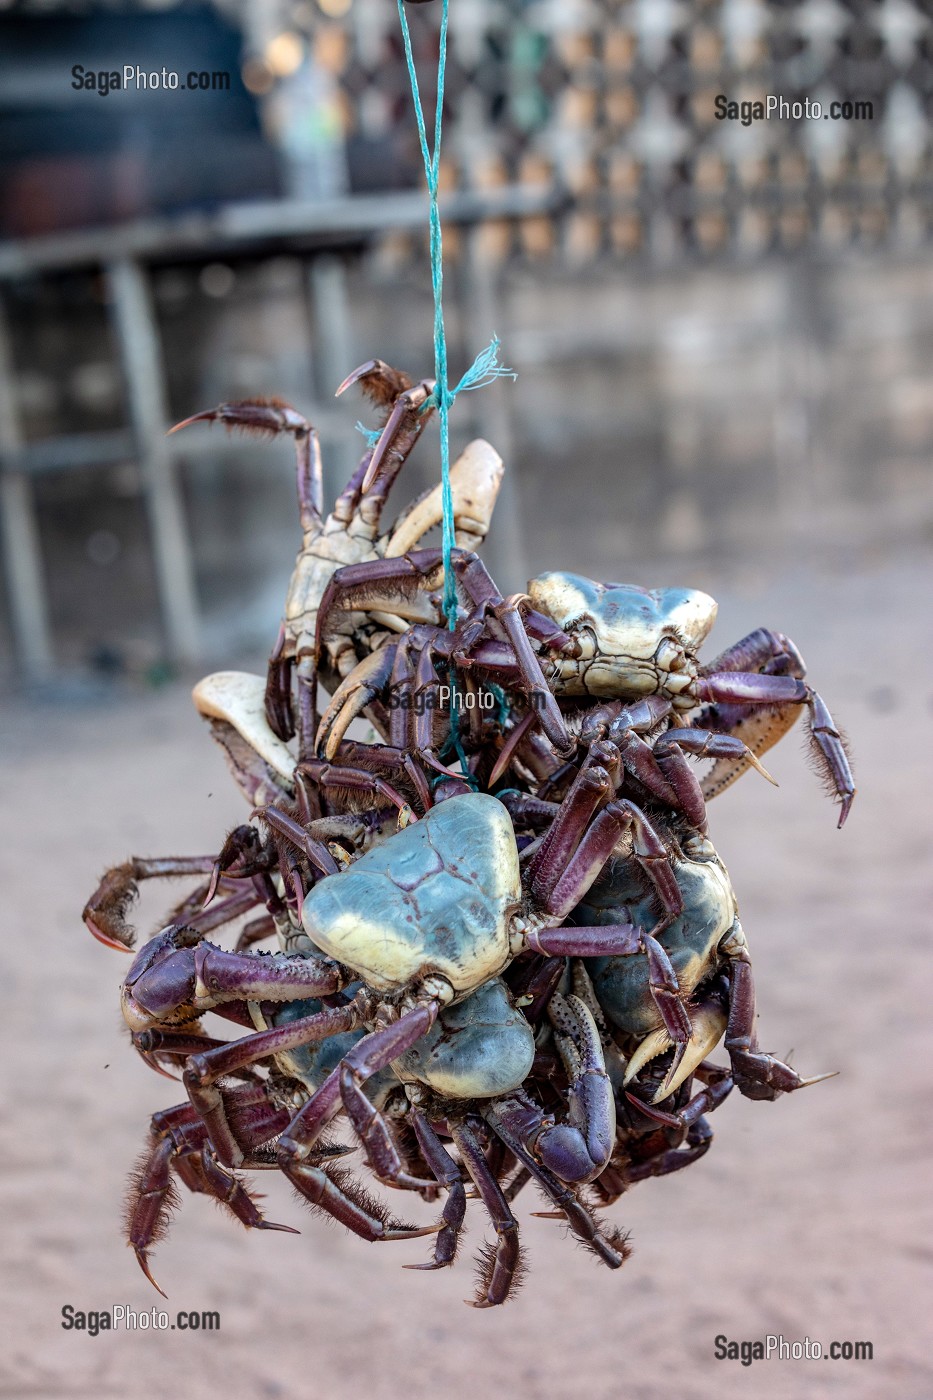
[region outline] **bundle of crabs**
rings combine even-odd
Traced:
[[[373,360],[350,375],[384,411],[381,432],[327,516],[317,435],[302,415],[276,399],[224,405],[197,418],[295,439],[302,542],[267,678],[230,672],[207,676],[193,694],[249,808],[211,857],[133,858],[107,873],[83,913],[91,932],[115,948],[133,946],[127,915],[141,879],[194,877],[198,882],[136,956],[121,992],[132,1044],[153,1069],[180,1074],[188,1098],[152,1118],[149,1143],[130,1187],[126,1232],[144,1273],[182,1185],[214,1198],[251,1229],[290,1229],[264,1219],[250,1191],[250,1172],[280,1170],[303,1198],[367,1242],[434,1236],[427,1270],[454,1264],[470,1185],[495,1231],[479,1256],[475,1305],[503,1304],[523,1273],[514,1199],[532,1181],[554,1215],[610,1269],[629,1255],[626,1234],[600,1214],[638,1181],[682,1170],[710,1148],[709,1115],[733,1090],[765,1100],[814,1082],[758,1047],[751,962],[730,879],[709,837],[706,803],[758,761],[803,713],[816,766],[845,819],[855,793],[844,742],[788,637],[760,628],[703,665],[696,656],[715,620],[716,602],[692,588],[651,590],[551,571],[531,581],[526,594],[503,597],[479,558],[504,468],[490,444],[474,440],[450,470],[456,540],[451,559],[458,608],[445,617],[443,551],[418,544],[443,518],[440,486],[410,504],[389,530],[381,525],[385,498],[432,412],[432,388]],[[440,1204],[440,1220],[424,1229],[407,1225],[360,1178],[366,1170],[380,1185]],[[208,1013],[236,1034],[217,1037]],[[721,1040],[727,1064],[708,1060]]]

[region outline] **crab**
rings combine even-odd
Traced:
[[[659,1082],[653,1085],[649,1104],[653,1108],[671,1097],[690,1078],[722,1039],[731,1062],[730,1081],[745,1097],[769,1100],[833,1076],[826,1073],[803,1079],[794,1069],[759,1048],[755,1028],[755,990],[748,947],[729,875],[708,837],[683,825],[668,837],[674,871],[683,900],[682,910],[657,933],[668,988],[684,1017],[672,1035],[672,1017],[660,1017],[655,990],[658,978],[650,950],[632,945],[631,952],[586,959],[586,965],[598,1011],[610,1028],[614,1045],[624,1048],[625,1058],[620,1088],[627,1089],[653,1061],[670,1056]],[[626,856],[613,856],[570,918],[574,923],[589,926],[626,921],[636,927],[651,923],[657,903],[638,866]]]
[[[804,681],[805,667],[797,647],[783,634],[760,627],[703,666],[696,655],[714,624],[718,605],[709,595],[694,589],[646,590],[626,584],[596,582],[571,573],[549,572],[531,580],[528,589],[531,606],[552,620],[574,643],[550,660],[549,681],[558,696],[651,701],[650,714],[656,725],[667,716],[682,717],[704,706],[694,724],[666,734],[669,749],[718,759],[701,788],[707,799],[725,789],[792,726],[804,707],[808,710],[810,748],[818,771],[840,804],[838,827],[844,824],[856,793],[844,739],[820,696]],[[626,715],[607,730],[616,742],[637,730]],[[709,739],[708,731],[743,740],[743,751],[728,749],[719,738]],[[668,781],[684,770],[675,754]]]
[[[269,663],[264,706],[271,731],[286,741],[298,730],[300,755],[310,758],[316,723],[318,673],[331,689],[358,660],[353,644],[369,650],[406,625],[397,615],[364,616],[359,613],[345,620],[345,630],[323,656],[317,651],[315,637],[319,606],[332,574],[338,567],[405,553],[442,519],[441,486],[431,489],[402,512],[391,529],[383,532],[381,519],[386,496],[425,425],[433,405],[433,380],[413,384],[409,377],[375,358],[355,369],[337,389],[338,396],[357,383],[388,413],[378,441],[366,453],[330,515],[324,516],[321,455],[317,433],[307,419],[281,399],[261,399],[225,404],[183,420],[172,432],[196,422],[220,421],[229,428],[259,435],[290,433],[296,448],[299,515],[303,538],[289,586],[280,633]],[[450,479],[457,541],[469,547],[484,541],[502,477],[502,460],[488,443],[480,439],[471,443],[451,469]],[[292,671],[297,674],[297,721],[292,695]]]
[[[437,627],[413,627],[405,637],[359,663],[334,694],[317,734],[318,752],[331,755],[352,720],[389,689],[424,693],[439,686],[436,666],[488,677],[525,696],[529,711],[513,733],[507,760],[533,728],[540,728],[558,754],[571,759],[578,738],[608,737],[621,746],[625,765],[653,796],[683,812],[699,828],[705,825],[705,799],[722,791],[750,766],[771,777],[758,761],[807,708],[811,749],[819,772],[840,802],[839,827],[845,822],[855,794],[845,741],[821,697],[803,679],[806,669],[794,644],[782,634],[759,628],[704,667],[696,655],[713,624],[718,606],[710,596],[694,589],[645,590],[631,585],[598,583],[570,573],[548,573],[530,581],[527,595],[503,600],[476,561],[455,551],[451,561],[471,609],[449,637]],[[443,576],[439,551],[421,550],[400,558],[336,570],[322,601],[318,621],[319,644],[326,647],[344,612],[398,608],[411,617],[417,598],[437,588]],[[431,755],[432,714],[421,704],[406,739],[414,752]],[[716,760],[704,783],[698,784],[685,755]],[[601,700],[589,722],[581,700]]]
[[[519,1157],[579,1240],[609,1267],[618,1268],[630,1253],[621,1231],[600,1229],[586,1203],[543,1163],[549,1154],[590,1181],[605,1168],[616,1134],[611,1089],[602,1068],[596,1030],[588,1011],[572,998],[556,998],[552,1018],[561,1029],[564,1063],[570,1074],[567,1121],[545,1114],[521,1088],[530,1071],[535,1052],[534,1032],[500,979],[492,979],[463,1001],[441,1011],[429,1035],[370,1080],[366,1096],[350,1088],[345,1110],[376,1177],[385,1185],[418,1191],[431,1201],[444,1188],[448,1198],[439,1225],[420,1228],[398,1222],[333,1160],[349,1149],[330,1143],[319,1149],[321,1200],[339,1192],[341,1218],[354,1227],[350,1206],[382,1226],[375,1238],[389,1241],[436,1233],[432,1260],[408,1268],[437,1269],[454,1263],[466,1210],[463,1175],[471,1179],[495,1226],[496,1246],[481,1250],[475,1307],[503,1304],[522,1277],[518,1227],[498,1179],[509,1134],[508,1118],[520,1113],[534,1122],[534,1156],[518,1142]],[[150,1267],[149,1251],[164,1236],[169,1212],[176,1202],[172,1179],[175,1174],[189,1190],[213,1196],[248,1228],[290,1230],[264,1219],[240,1173],[217,1160],[198,1112],[189,1102],[153,1115],[149,1148],[137,1168],[127,1212],[127,1234],[143,1272],[161,1293]],[[275,1141],[287,1127],[293,1110],[305,1103],[365,1033],[335,1030],[326,1040],[296,1044],[283,1037],[265,1065],[273,1072],[263,1081],[242,1067],[235,1071],[247,1082],[225,1085],[225,1100],[249,1169],[276,1168]],[[280,1005],[249,1003],[254,1026],[284,1030],[324,1014],[319,999]],[[195,1053],[198,1037],[190,1035],[183,1049]],[[460,1153],[456,1162],[443,1138]]]
[[[645,869],[670,917],[681,905],[663,847],[634,803],[609,800],[613,786],[605,770],[594,763],[579,774],[547,835],[521,871],[509,813],[494,797],[465,793],[436,804],[422,819],[373,846],[345,869],[318,881],[305,897],[300,916],[305,934],[291,940],[292,952],[263,956],[225,951],[174,925],[142,949],[123,986],[124,1016],[133,1034],[188,1026],[202,1011],[227,1004],[292,1002],[313,997],[332,998],[354,981],[364,984],[348,1004],[329,1005],[317,1015],[187,1057],[184,1081],[219,1161],[229,1170],[242,1166],[247,1156],[231,1126],[217,1081],[281,1051],[362,1026],[367,1031],[300,1109],[276,1145],[277,1162],[298,1190],[368,1239],[385,1238],[386,1223],[336,1188],[320,1164],[319,1141],[328,1123],[342,1110],[352,1119],[369,1114],[362,1088],[366,1080],[417,1047],[430,1033],[442,1011],[467,1000],[527,948],[550,957],[620,951],[630,945],[631,927],[569,930],[558,927],[619,841],[626,845]],[[593,1143],[612,1138],[611,1131],[549,1133],[542,1113],[529,1115],[525,1107],[520,1125],[526,1151],[532,1141],[542,1166],[562,1181],[584,1181],[599,1173],[605,1162],[588,1154]],[[584,1034],[570,1014],[562,1031],[567,1048]],[[585,1078],[593,1067],[577,1046],[575,1063]],[[266,811],[262,819],[274,829],[279,814]],[[497,1081],[490,1088],[501,1099],[502,1085]]]

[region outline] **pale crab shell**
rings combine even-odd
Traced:
[[[734,892],[727,872],[707,839],[695,838],[690,851],[700,859],[674,860],[674,872],[684,900],[684,911],[659,937],[675,969],[682,992],[689,997],[697,986],[713,972],[726,937],[743,938]],[[613,1027],[640,1040],[627,1067],[626,1082],[647,1062],[672,1046],[650,991],[647,958],[642,954],[586,960],[600,1006]],[[654,893],[645,891],[643,877],[634,860],[611,860],[604,876],[574,913],[574,922],[596,925],[627,921],[648,929],[656,918]],[[695,1032],[678,1069],[656,1101],[673,1093],[716,1046],[725,1030],[726,1019],[717,1004],[690,1009]]]
[[[375,529],[362,509],[347,522],[332,513],[321,525],[307,531],[288,590],[284,614],[287,627],[300,644],[312,646],[320,603],[333,575],[338,567],[401,555],[416,546],[423,535],[440,522],[443,514],[441,488],[437,486],[403,512],[390,535],[377,542]],[[485,540],[504,472],[502,458],[488,442],[477,438],[469,443],[449,470],[458,546],[471,549]],[[413,620],[434,621],[435,612],[420,599]],[[377,618],[400,632],[406,624],[392,613]],[[362,611],[349,614],[351,630],[361,624],[365,616]]]
[[[451,469],[450,478],[456,524],[456,542],[458,547],[471,550],[483,542],[490,527],[492,512],[502,483],[504,468],[502,458],[493,446],[484,439],[473,439],[465,448]],[[439,483],[400,517],[386,546],[386,557],[399,556],[416,546],[426,532],[443,518],[442,488]]]
[[[227,671],[210,674],[193,687],[192,698],[200,715],[206,719],[217,719],[230,724],[286,785],[291,787],[296,760],[288,747],[271,729],[266,718],[264,706],[265,678],[249,673]]]
[[[457,1004],[444,1009],[428,1033],[391,1065],[400,1080],[425,1084],[438,1093],[453,1098],[492,1098],[519,1088],[531,1071],[535,1052],[534,1034],[526,1018],[513,1004],[505,984],[495,977]]]
[[[600,583],[571,573],[550,572],[531,580],[527,588],[532,605],[573,636],[582,628],[591,629],[595,642],[590,655],[576,660],[559,659],[555,665],[560,688],[563,693],[618,696],[665,693],[675,696],[690,686],[696,671],[683,653],[693,654],[706,638],[716,618],[717,604],[711,596],[694,589],[645,590],[633,585]]]
[[[684,901],[683,912],[658,936],[673,965],[682,991],[689,996],[698,984],[714,970],[717,948],[736,921],[737,905],[729,877],[721,861],[713,859],[674,859],[673,870]],[[661,1016],[650,993],[647,957],[640,954],[586,960],[601,1007],[614,1026],[630,1035],[641,1037],[661,1027]],[[654,890],[646,890],[643,874],[633,859],[610,860],[605,878],[597,882],[574,913],[574,922],[595,925],[628,922],[649,929],[656,920]]]
[[[510,923],[522,897],[518,853],[510,817],[500,801],[483,793],[453,797],[430,809],[422,819],[396,833],[360,857],[349,868],[314,885],[303,903],[302,924],[315,946],[354,970],[375,990],[391,994],[438,973],[460,997],[499,973],[510,960]]]

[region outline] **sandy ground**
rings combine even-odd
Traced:
[[[478,1206],[470,1205],[470,1236],[458,1267],[441,1274],[402,1273],[399,1266],[425,1257],[425,1240],[373,1248],[308,1216],[271,1173],[264,1181],[271,1217],[301,1225],[302,1236],[246,1234],[202,1199],[188,1197],[155,1261],[171,1309],[218,1309],[221,1333],[70,1333],[60,1327],[62,1305],[88,1310],[158,1302],[120,1238],[121,1195],[151,1112],[181,1097],[126,1049],[115,994],[127,961],[94,943],[80,925],[79,910],[103,867],[128,853],[207,852],[242,811],[218,754],[201,731],[182,687],[89,710],[10,708],[3,717],[4,1079],[2,1394],[23,1397],[182,1395],[466,1400],[486,1386],[515,1397],[826,1397],[929,1399],[933,1386],[927,1329],[931,1300],[928,1079],[930,938],[927,797],[933,664],[928,643],[929,558],[908,555],[890,563],[853,560],[845,571],[803,570],[793,578],[758,575],[726,591],[716,635],[722,645],[762,622],[790,631],[808,658],[812,678],[849,728],[861,794],[842,834],[791,736],[770,758],[780,792],[751,775],[715,803],[712,831],[734,877],[757,969],[762,1043],[811,1072],[840,1068],[841,1077],[770,1105],[733,1098],[715,1117],[716,1142],[705,1160],[681,1175],[642,1185],[612,1211],[632,1232],[635,1256],[614,1275],[576,1248],[556,1222],[528,1219],[532,1198],[519,1200],[531,1275],[519,1298],[503,1309],[480,1313],[462,1306],[470,1290],[469,1254],[484,1226]],[[712,1355],[716,1335],[873,1342],[873,1361],[769,1361],[746,1368]],[[145,931],[169,898],[164,890],[141,911]]]

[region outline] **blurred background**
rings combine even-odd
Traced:
[[[678,557],[713,562],[774,548],[829,549],[867,529],[876,541],[933,520],[929,465],[933,434],[933,301],[927,248],[931,223],[933,55],[929,5],[898,0],[679,3],[675,0],[459,0],[452,18],[442,181],[447,200],[447,309],[455,377],[496,331],[519,378],[459,401],[452,423],[459,440],[483,431],[506,457],[510,480],[490,543],[490,560],[509,588],[546,563],[581,563],[572,536],[581,527],[589,569],[608,573]],[[0,11],[0,281],[5,389],[0,404],[8,680],[61,683],[78,675],[160,677],[169,664],[216,659],[270,644],[297,540],[289,446],[261,446],[200,428],[162,442],[165,426],[225,399],[277,393],[319,425],[332,492],[359,457],[361,400],[334,402],[334,388],[353,365],[376,354],[420,377],[432,371],[430,295],[421,166],[396,12],[389,0],[255,0],[220,4],[60,5],[43,1]],[[717,121],[715,96],[749,102],[769,94],[870,104],[870,120]],[[100,91],[83,85],[126,65],[179,72],[182,89]],[[414,44],[428,90],[433,90],[438,6],[413,9]],[[403,479],[414,491],[437,474],[436,434]],[[574,472],[576,513],[562,500],[569,466]],[[210,90],[183,90],[190,71]]]
[[[118,1201],[149,1114],[180,1096],[128,1054],[116,1009],[121,960],[84,934],[78,914],[102,869],[129,854],[211,851],[243,811],[186,698],[191,679],[220,664],[261,669],[274,639],[298,540],[292,447],[196,426],[166,440],[168,425],[227,399],[279,394],[318,425],[331,497],[351,473],[374,417],[356,390],[335,402],[334,388],[354,365],[377,355],[421,378],[434,369],[423,175],[393,0],[257,0],[84,4],[0,3],[0,477],[3,566],[0,602],[0,863],[9,928],[1,949],[10,1051],[0,1195],[8,1209],[0,1308],[11,1325],[0,1358],[0,1394],[121,1397],[144,1376],[187,1395],[470,1396],[483,1380],[529,1397],[839,1396],[929,1400],[929,1114],[919,1112],[927,1091],[930,864],[926,841],[933,683],[929,621],[933,532],[933,4],[910,0],[452,0],[443,162],[448,341],[455,380],[496,332],[517,378],[459,398],[451,417],[454,447],[481,433],[501,451],[508,471],[485,556],[504,592],[545,568],[711,590],[721,605],[710,654],[762,624],[789,632],[853,744],[860,795],[843,834],[790,738],[769,759],[779,794],[748,776],[715,804],[712,829],[738,889],[758,973],[762,1041],[810,1071],[841,1068],[840,1078],[774,1105],[729,1101],[717,1114],[714,1152],[684,1175],[646,1185],[616,1208],[638,1251],[621,1276],[604,1275],[549,1221],[521,1221],[533,1254],[527,1290],[494,1317],[467,1311],[468,1262],[441,1275],[399,1274],[423,1241],[381,1252],[301,1216],[279,1180],[268,1183],[272,1218],[302,1223],[303,1237],[249,1236],[189,1198],[156,1264],[174,1306],[222,1309],[222,1336],[85,1338],[59,1330],[59,1310],[156,1301],[121,1242]],[[743,1368],[712,1360],[712,1337],[753,1338],[780,1331],[790,1338],[874,1340],[874,1365]],[[717,121],[716,95],[871,104],[860,120]],[[408,10],[424,90],[433,92],[439,5]],[[395,490],[399,506],[438,477],[437,429],[429,428]],[[104,90],[125,65],[180,74],[181,89]],[[163,888],[145,899],[138,927],[146,935],[172,895]]]

